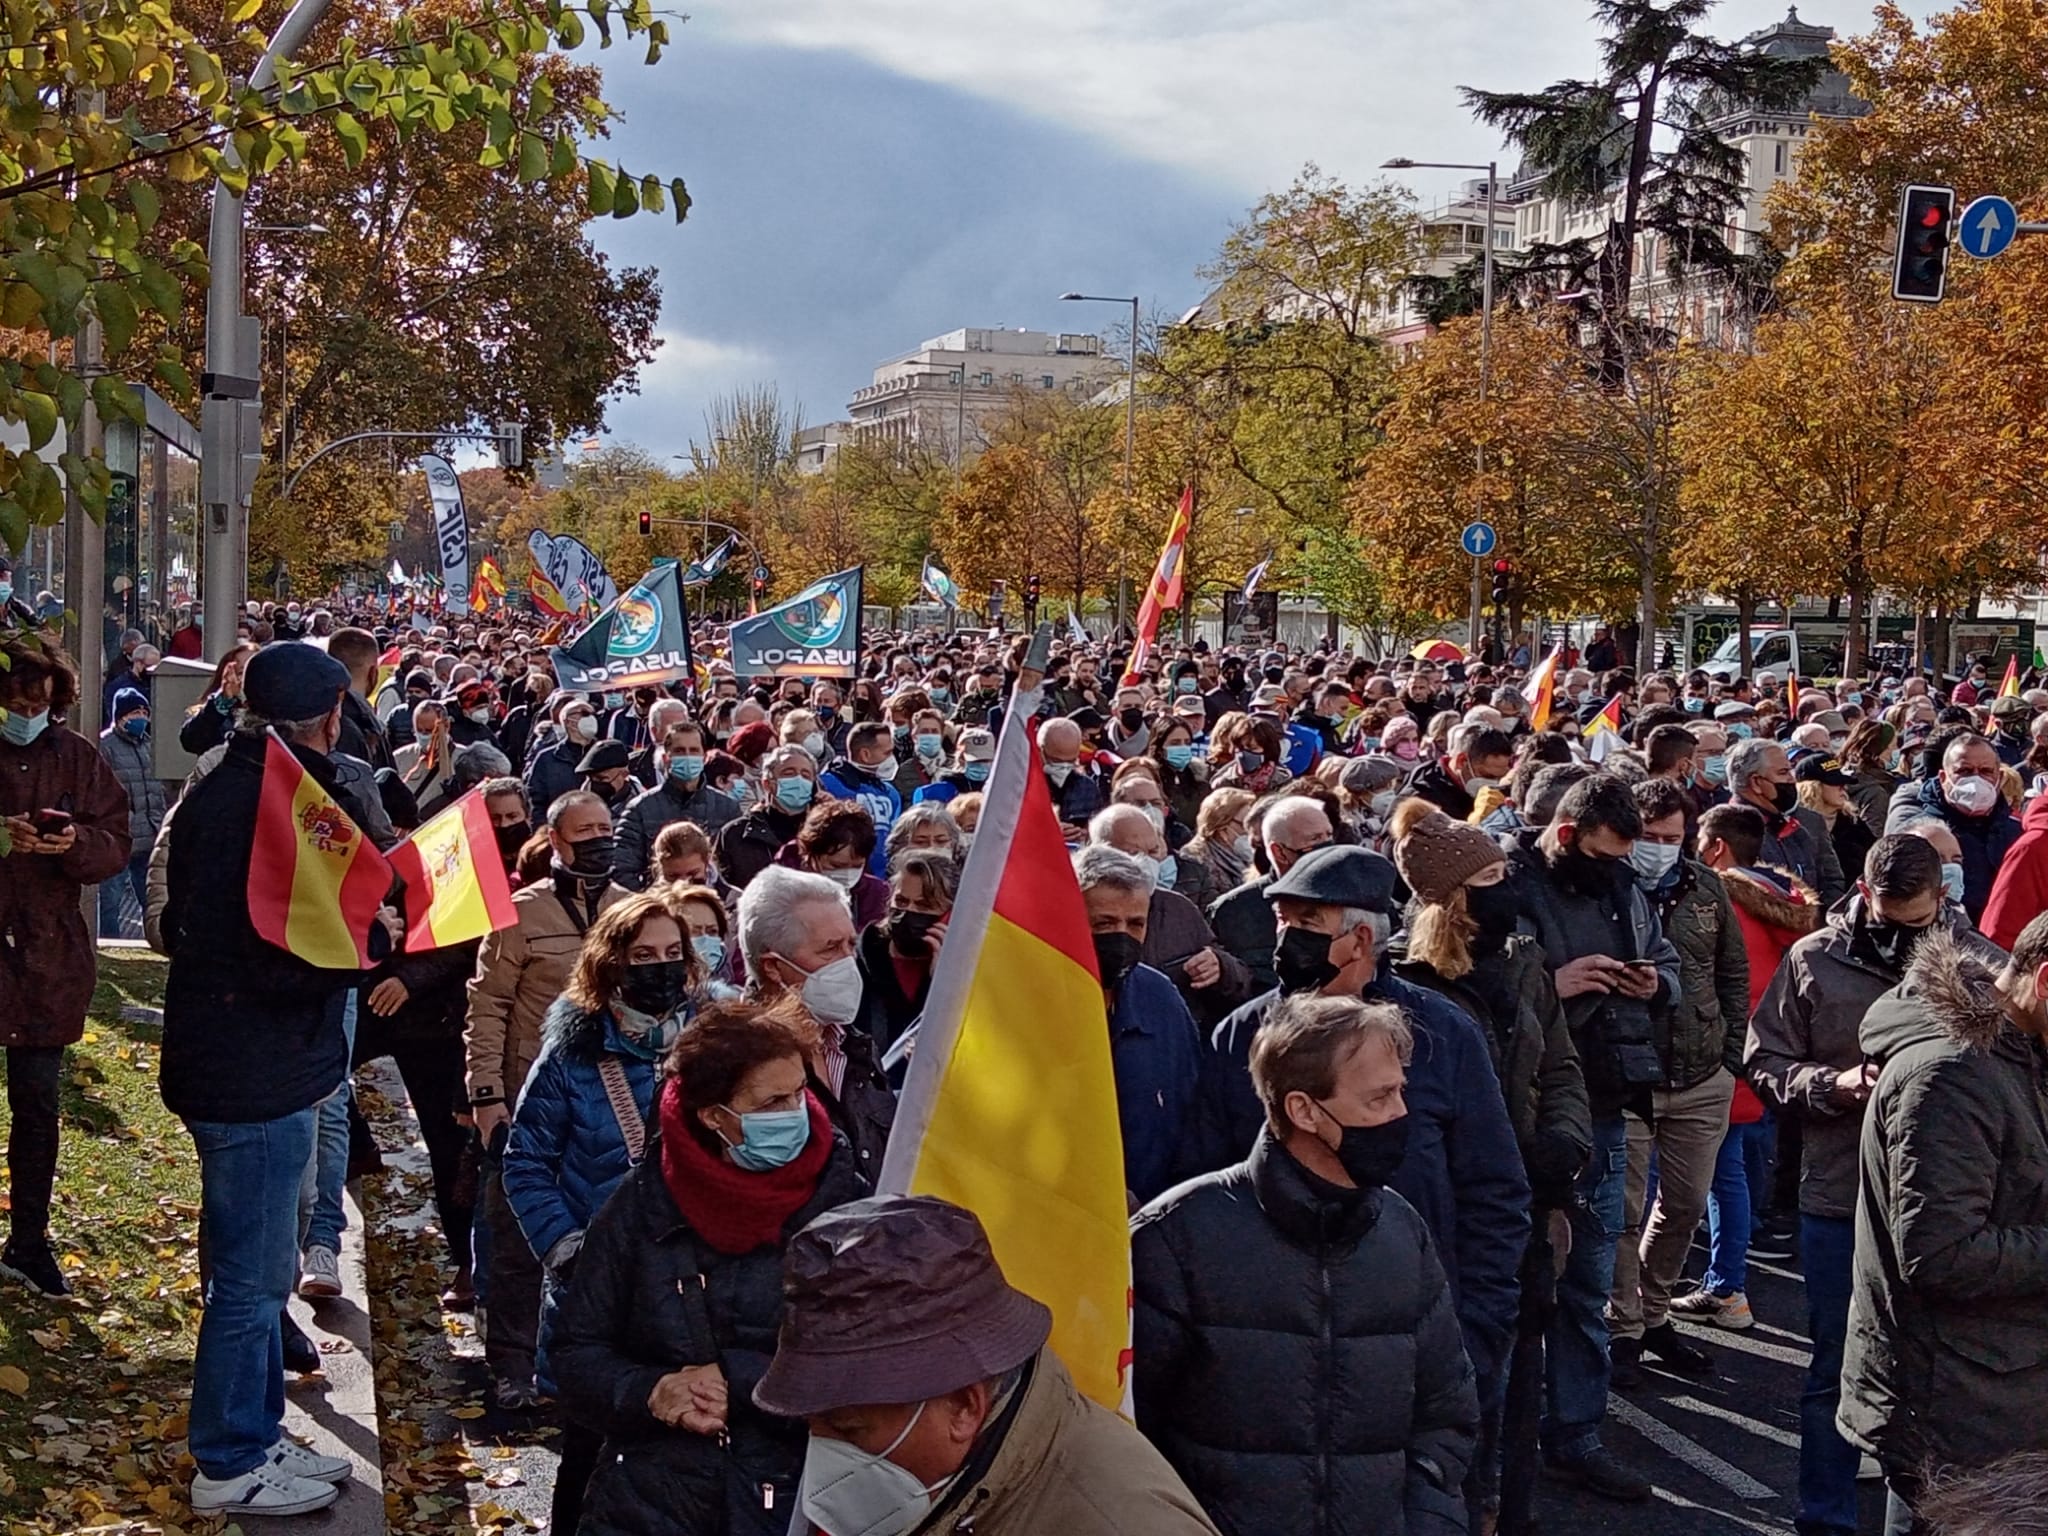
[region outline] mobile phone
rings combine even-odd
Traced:
[[[70,813],[59,809],[41,809],[34,812],[32,818],[38,836],[55,837],[72,828],[73,818]]]

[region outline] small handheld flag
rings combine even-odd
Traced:
[[[1242,602],[1249,603],[1256,594],[1274,557],[1273,553],[1269,552],[1248,573],[1242,593]]]
[[[2018,657],[2016,653],[2009,658],[1998,693],[1998,697],[2018,697],[2020,693]]]
[[[262,938],[319,969],[360,970],[370,968],[369,935],[392,879],[391,865],[276,734],[267,737],[246,895],[251,923]]]
[[[1561,662],[1562,644],[1555,647],[1524,683],[1521,692],[1530,705],[1530,728],[1533,733],[1541,733],[1547,729],[1553,712],[1557,674]]]
[[[390,866],[406,886],[408,927],[405,949],[411,953],[443,948],[510,926],[518,918],[482,791],[480,787],[464,795],[391,850]]]
[[[1158,630],[1164,610],[1178,607],[1182,599],[1182,557],[1192,518],[1194,489],[1190,483],[1185,487],[1172,520],[1155,569],[1138,614],[1136,643],[1121,682],[1125,686],[1134,686],[1139,679],[1156,641]]]
[[[1621,741],[1621,694],[1616,694],[1598,714],[1582,728],[1582,736],[1586,738],[1588,755],[1593,762],[1601,762]]]

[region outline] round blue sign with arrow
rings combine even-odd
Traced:
[[[1460,539],[1461,546],[1466,553],[1476,558],[1490,554],[1497,545],[1497,534],[1492,525],[1484,521],[1472,521],[1463,528]]]
[[[2014,204],[2008,198],[1987,194],[1976,199],[1967,205],[1957,222],[1957,243],[1967,255],[1977,259],[1990,259],[2002,254],[2012,242],[2018,230],[2019,220]]]

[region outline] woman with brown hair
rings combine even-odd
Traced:
[[[847,892],[856,929],[881,920],[888,907],[888,887],[883,880],[866,871],[878,838],[873,818],[865,808],[852,801],[829,800],[812,806],[794,838],[777,854],[775,863],[824,875]]]
[[[1211,765],[1210,784],[1212,788],[1239,787],[1260,796],[1290,782],[1292,775],[1282,762],[1285,751],[1285,741],[1279,723],[1269,718],[1232,711],[1220,718],[1211,734],[1208,757]]]
[[[1211,886],[1218,892],[1227,892],[1244,882],[1253,856],[1248,816],[1256,797],[1244,789],[1221,788],[1211,791],[1202,802],[1196,821],[1196,836],[1180,850],[1182,856],[1200,861],[1209,873]]]
[[[552,1348],[564,1403],[576,1420],[603,1438],[577,1528],[587,1536],[680,1532],[780,1536],[787,1530],[807,1444],[806,1426],[756,1410],[752,1392],[772,1356],[782,1307],[781,1258],[790,1237],[821,1213],[867,1194],[845,1139],[833,1131],[822,1102],[807,1088],[806,1059],[817,1046],[814,1024],[793,1001],[770,1007],[735,1002],[708,1006],[671,1049],[663,1066],[649,1155],[624,1181],[591,1226]]]
[[[206,692],[181,723],[178,740],[185,751],[197,757],[225,741],[232,727],[234,714],[240,703],[242,670],[246,659],[257,649],[253,642],[239,641],[220,658]]]

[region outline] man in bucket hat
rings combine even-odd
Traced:
[[[829,1535],[904,1536],[913,1530],[995,1536],[1019,1533],[1213,1535],[1215,1529],[1175,1474],[1132,1426],[1083,1396],[1046,1343],[1052,1322],[1046,1307],[1008,1285],[974,1214],[937,1198],[888,1196],[858,1201],[821,1216],[795,1237],[784,1262],[785,1308],[775,1355],[753,1394],[763,1411],[808,1420],[810,1438],[799,1496],[804,1517]]]

